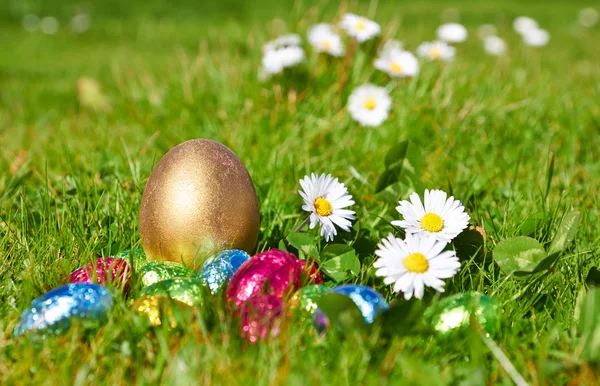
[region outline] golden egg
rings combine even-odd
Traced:
[[[213,253],[226,249],[240,249],[252,253],[257,243],[259,224],[259,213],[257,196],[250,175],[240,160],[230,149],[215,141],[204,139],[195,139],[183,143],[170,150],[158,163],[150,176],[142,197],[139,226],[144,250],[149,260],[157,260],[181,262],[193,268],[197,268]]]

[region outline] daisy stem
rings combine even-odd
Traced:
[[[307,217],[298,227],[294,232],[295,233],[297,233],[301,231],[308,223],[310,219],[310,217]]]

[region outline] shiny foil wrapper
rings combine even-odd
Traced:
[[[98,258],[97,260],[77,269],[70,274],[70,283],[97,283],[104,286],[110,283],[120,288],[127,289],[131,273],[130,269],[127,263],[124,259],[109,257],[105,258]]]
[[[155,261],[145,264],[138,272],[139,278],[144,286],[149,286],[161,281],[179,278],[190,278],[195,274],[194,271],[182,264],[168,261]]]
[[[329,290],[329,287],[322,285],[309,285],[303,288],[302,288],[296,292],[290,301],[291,308],[296,311],[302,321],[312,318],[314,311],[318,308],[317,303],[320,298]]]
[[[198,282],[191,278],[180,278],[160,281],[142,289],[140,297],[156,295],[165,296],[179,301],[189,306],[201,305],[203,303],[202,296],[202,285]]]
[[[206,261],[197,275],[197,279],[201,281],[204,285],[208,286],[213,294],[217,293],[222,286],[231,279],[232,275],[238,270],[243,263],[250,259],[249,254],[241,250],[226,250],[219,253]]]
[[[359,285],[353,285],[349,284],[335,287],[329,291],[347,296],[354,302],[360,311],[364,319],[367,324],[372,324],[377,316],[381,313],[389,309],[389,305],[383,296],[378,292],[370,287]],[[329,323],[328,319],[321,310],[317,308],[313,315],[313,322],[318,331],[323,331],[328,327]]]
[[[127,261],[128,264],[133,267],[136,272],[138,270],[148,263],[148,260],[145,253],[143,249],[137,248],[139,249],[126,250],[118,253],[115,257],[117,258],[121,258]]]
[[[22,314],[14,330],[15,337],[29,332],[59,334],[69,329],[74,321],[91,321],[104,322],[107,318],[107,314],[113,304],[113,297],[106,288],[96,284],[78,283],[63,286],[53,290],[33,300],[30,306]]]
[[[285,312],[285,308],[283,300],[277,296],[266,294],[258,294],[242,304],[237,311],[241,314],[241,319],[242,329],[241,336],[254,343],[260,340],[265,340],[269,338],[278,336],[280,331],[280,325]]]
[[[150,296],[145,296],[134,301],[131,307],[135,312],[145,317],[152,326],[157,327],[165,324],[170,330],[181,327],[193,319],[194,313],[194,309],[188,305],[179,301],[165,296],[154,295]]]
[[[498,306],[496,301],[483,294],[475,292],[461,293],[442,299],[428,308],[425,313],[425,318],[438,335],[443,336],[450,336],[464,331],[471,325],[471,321],[475,320],[488,334],[492,335],[496,333],[498,329]]]
[[[269,294],[284,299],[291,297],[295,291],[307,284],[323,284],[323,277],[314,263],[307,267],[306,262],[298,259],[291,253],[275,249],[255,255],[240,267],[233,276],[230,281],[227,293],[227,298],[238,306],[249,299],[259,294]]]

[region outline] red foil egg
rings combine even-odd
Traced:
[[[282,299],[274,295],[264,294],[258,294],[242,304],[238,310],[241,315],[242,331],[240,335],[253,343],[259,340],[264,340],[269,338],[278,336],[280,329],[280,325],[285,309],[284,303]]]
[[[104,258],[97,258],[97,260],[77,269],[70,274],[70,283],[96,283],[102,285],[112,283],[121,287],[127,290],[129,277],[131,272],[127,263],[124,259],[110,257]]]
[[[238,306],[255,296],[262,294],[272,295],[281,299],[288,298],[297,290],[307,284],[323,284],[323,278],[317,267],[316,263],[310,263],[308,267],[305,261],[300,260],[291,253],[276,249],[272,249],[252,257],[239,268],[232,277],[227,292],[227,298]]]

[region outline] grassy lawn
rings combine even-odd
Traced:
[[[474,328],[459,336],[444,339],[429,333],[387,334],[377,327],[368,333],[316,335],[306,324],[288,324],[278,339],[252,345],[242,340],[224,305],[216,299],[200,310],[202,317],[177,332],[145,329],[129,308],[128,298],[118,297],[107,324],[93,330],[77,324],[65,334],[38,342],[13,338],[13,328],[31,300],[64,283],[71,271],[97,258],[141,246],[137,220],[143,189],[155,164],[171,148],[188,139],[209,138],[224,143],[244,162],[255,184],[260,204],[261,225],[257,251],[276,247],[304,220],[298,180],[310,173],[331,173],[345,183],[354,198],[358,221],[350,234],[342,232],[334,242],[352,245],[361,260],[361,272],[343,281],[373,286],[392,303],[396,297],[372,269],[376,244],[391,232],[399,233],[389,222],[400,218],[394,207],[414,190],[410,183],[397,183],[377,195],[374,188],[385,167],[383,158],[393,145],[409,139],[422,155],[423,169],[418,178],[425,188],[447,190],[464,203],[473,224],[486,230],[484,248],[461,257],[462,269],[446,286],[445,294],[426,291],[426,304],[451,294],[477,290],[498,301],[500,328],[491,338],[522,377],[533,385],[558,384],[597,385],[599,369],[586,357],[576,316],[578,296],[585,290],[589,270],[600,265],[600,49],[600,27],[584,28],[577,25],[578,10],[599,3],[579,1],[383,1],[339,3],[331,1],[115,1],[91,2],[7,0],[0,5],[0,199],[0,384],[304,384],[511,385],[504,359],[493,352]],[[305,43],[307,62],[269,81],[258,81],[262,44],[287,31],[305,35],[312,23],[336,21],[346,10],[372,17],[382,25],[382,36],[398,38],[413,53],[421,42],[434,40],[440,17],[448,6],[458,10],[470,34],[451,64],[423,63],[417,77],[407,81],[391,81],[371,65],[381,39],[361,45],[348,70],[348,83],[339,91],[340,72],[346,71],[342,60],[317,56]],[[559,222],[574,208],[581,212],[576,238],[549,269],[523,278],[505,275],[492,258],[496,244],[516,235],[532,236],[547,247],[556,235]],[[345,108],[351,89],[365,82],[391,86],[393,103],[389,120],[377,128],[364,128],[353,122]],[[553,37],[545,48],[526,47],[512,28],[512,20],[521,14],[535,18]],[[486,55],[475,31],[483,23],[494,24],[509,46],[506,54],[497,58]],[[20,22],[26,13],[57,16],[62,26],[56,36],[24,31]],[[83,106],[78,100],[77,83],[81,77],[91,77],[101,85],[104,103],[99,109]],[[71,34],[67,23],[79,7],[89,13],[92,23],[87,33]],[[134,288],[128,297],[134,299],[140,288]]]

